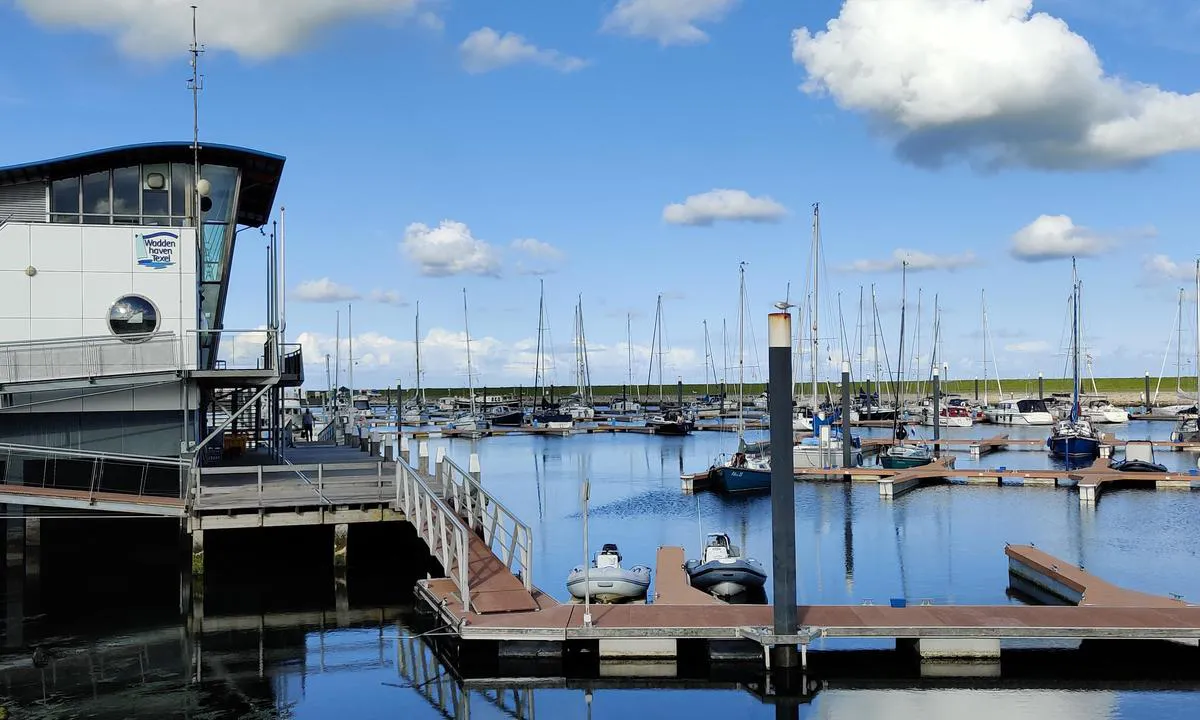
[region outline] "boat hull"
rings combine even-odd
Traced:
[[[742,558],[724,560],[714,560],[704,563],[692,559],[685,566],[692,586],[719,597],[732,597],[756,589],[762,588],[766,579],[766,573],[761,564]]]
[[[880,464],[886,469],[908,469],[927,465],[932,462],[932,458],[924,457],[895,457],[885,453],[880,455]]]
[[[524,413],[519,411],[493,416],[490,421],[493,426],[506,427],[519,427],[523,424],[524,418]]]
[[[673,436],[684,436],[690,434],[692,427],[691,423],[679,422],[663,422],[657,423],[647,422],[647,425],[653,429],[654,434],[658,435]]]
[[[1073,436],[1067,437],[1052,437],[1047,440],[1047,446],[1051,456],[1059,458],[1078,458],[1097,457],[1099,453],[1099,440],[1095,438]]]
[[[769,492],[771,488],[771,471],[767,469],[734,468],[726,466],[715,469],[719,489],[728,493]]]
[[[592,567],[585,572],[584,566],[577,566],[569,574],[567,580],[567,588],[572,597],[580,599],[590,596],[591,601],[602,603],[613,603],[644,598],[650,583],[651,571],[649,567],[640,565],[629,568],[611,567],[600,568]]]
[[[842,447],[839,443],[827,448],[823,449],[816,445],[796,445],[793,450],[793,457],[794,467],[798,469],[811,468],[821,469],[842,467]],[[863,463],[863,454],[860,448],[851,448],[851,462],[853,467],[861,467]]]
[[[1123,460],[1111,463],[1109,467],[1114,470],[1124,472],[1159,472],[1164,473],[1169,471],[1165,465],[1143,460]]]

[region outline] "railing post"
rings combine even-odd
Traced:
[[[262,466],[260,465],[256,467],[257,483],[257,489],[259,504],[261,505],[262,500],[263,488],[263,477]]]
[[[323,464],[318,464],[317,473],[318,473],[317,484],[318,493],[323,493],[324,488],[323,483]]]
[[[463,533],[456,533],[456,542],[458,553],[458,567],[460,590],[463,602],[463,610],[464,614],[470,611],[470,600],[469,577],[467,563],[467,554],[466,545],[469,541],[464,537]]]

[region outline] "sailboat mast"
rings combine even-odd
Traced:
[[[660,293],[657,298],[656,317],[656,332],[658,352],[658,381],[660,393],[659,398],[659,406],[661,411],[664,400],[663,371],[662,338],[662,325],[661,321],[662,309],[662,296]]]
[[[464,287],[463,292],[464,320],[464,327],[466,339],[466,355],[470,411],[473,416],[476,412],[476,408],[471,360],[467,299],[467,293]]]
[[[632,347],[631,324],[631,313],[627,313],[627,364],[628,386],[632,389],[633,383],[632,362],[633,354]]]
[[[1196,262],[1196,277],[1195,279],[1196,289],[1196,357],[1197,401],[1200,405],[1200,258]]]
[[[336,315],[335,336],[334,380],[334,393],[333,406],[335,410],[339,407],[338,399],[340,392],[340,310],[338,310]]]
[[[857,379],[860,384],[863,379],[863,364],[864,360],[863,345],[863,332],[864,328],[862,319],[863,313],[863,286],[860,285],[860,292],[858,306],[858,327],[857,331],[858,337],[858,359],[859,371]]]
[[[739,315],[738,319],[739,353],[738,429],[739,439],[743,437],[744,431],[743,415],[744,411],[744,318],[745,314],[744,305],[745,292],[744,271],[745,262],[740,262],[739,267]]]
[[[817,357],[819,349],[819,336],[818,332],[819,322],[819,274],[820,232],[819,203],[813,203],[813,251],[812,255],[813,275],[812,332],[812,353],[810,359],[812,399],[814,411],[819,405],[818,394]]]
[[[895,402],[893,417],[893,438],[898,432],[901,403],[901,389],[904,353],[906,306],[906,276],[907,260],[902,262],[902,296],[901,311],[900,334],[896,383],[894,390]]]
[[[423,407],[424,401],[423,389],[421,383],[421,350],[420,327],[419,302],[417,300],[414,326],[416,369],[416,398],[418,403]]]
[[[534,396],[534,408],[536,409],[542,398],[542,387],[544,371],[543,352],[544,296],[544,281],[539,278],[539,303],[537,339],[535,361]]]
[[[351,397],[354,393],[353,369],[354,365],[353,344],[352,321],[352,305],[348,305],[348,330],[349,352],[349,364],[348,371]],[[353,396],[351,400],[353,403]]]
[[[1080,367],[1079,316],[1079,284],[1075,259],[1072,257],[1072,274],[1073,278],[1072,301],[1072,368],[1073,378],[1071,420],[1074,421],[1079,419]]]
[[[709,376],[709,366],[712,361],[707,324],[706,318],[702,323],[704,334],[705,360],[704,375],[705,396],[710,395]]]
[[[981,288],[981,306],[983,330],[982,348],[983,392],[984,390],[983,402],[985,406],[988,405],[988,382],[987,367],[988,327],[985,290]]]

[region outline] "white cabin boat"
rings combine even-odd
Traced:
[[[989,422],[1002,425],[1053,425],[1056,420],[1047,408],[1043,400],[1031,398],[1002,400],[984,410],[985,419]]]

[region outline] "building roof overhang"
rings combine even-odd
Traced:
[[[46,160],[0,168],[0,186],[37,181],[44,181],[137,164],[193,162],[193,144],[189,142],[156,142],[108,148]],[[269,219],[285,161],[282,156],[235,146],[201,142],[199,149],[199,163],[236,167],[242,174],[237,220],[239,224],[257,227],[265,224]]]

